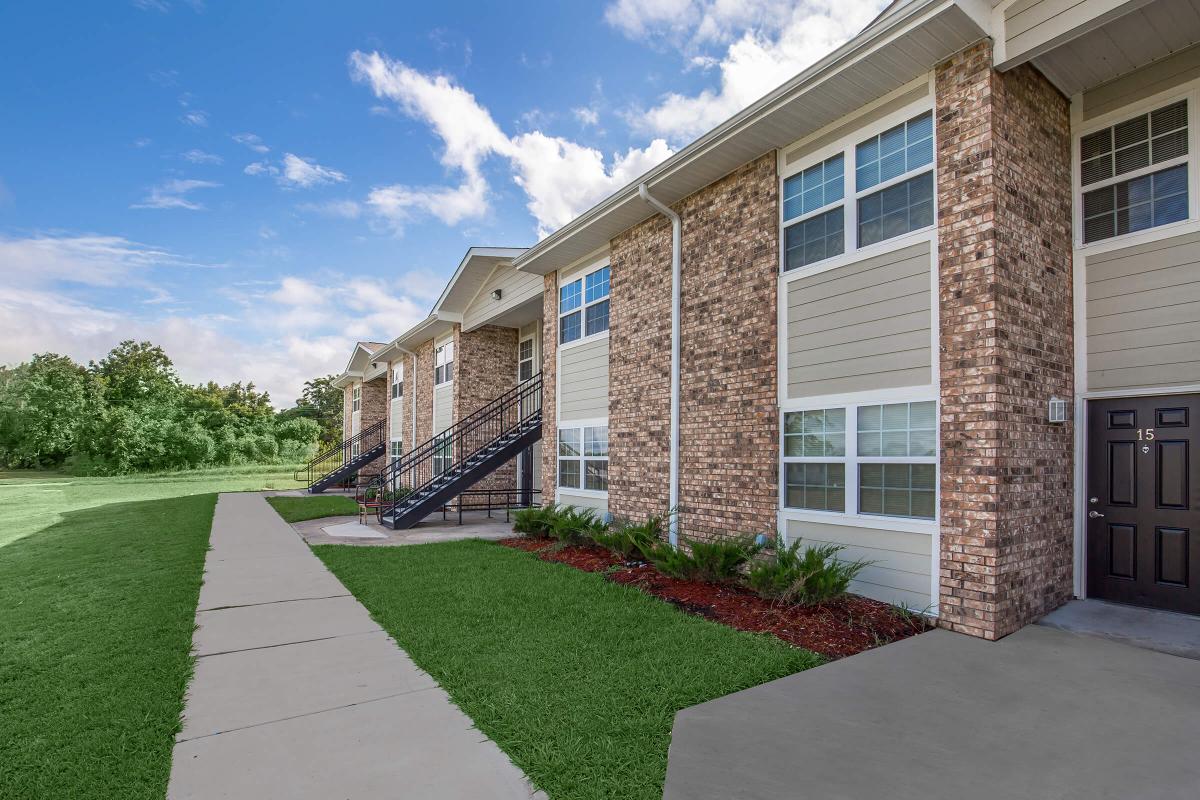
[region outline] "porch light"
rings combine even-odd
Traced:
[[[496,300],[500,300],[502,296],[502,289],[496,289],[491,292],[491,299]]]

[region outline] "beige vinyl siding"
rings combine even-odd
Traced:
[[[608,512],[608,506],[607,497],[598,497],[583,495],[572,494],[567,490],[559,489],[558,504],[572,506],[578,508],[589,508],[594,509],[602,514]]]
[[[608,417],[609,360],[609,338],[605,336],[598,339],[559,349],[560,371],[558,388],[559,400],[559,421],[582,420]]]
[[[441,385],[435,388],[434,393],[433,422],[433,434],[440,433],[450,427],[453,421],[453,382]]]
[[[1194,233],[1086,257],[1086,292],[1088,389],[1092,391],[1173,386],[1200,383],[1200,234]]]
[[[789,542],[800,539],[802,547],[828,543],[845,546],[838,558],[848,561],[860,559],[873,562],[861,571],[857,580],[851,583],[850,591],[887,603],[904,604],[915,610],[923,610],[931,604],[932,535],[865,528],[835,524],[806,522],[786,520],[786,529]]]
[[[794,398],[932,384],[931,261],[929,244],[925,242],[789,282],[787,286],[787,396]]]
[[[1176,88],[1189,81],[1200,78],[1200,44],[1180,51],[1084,93],[1082,103],[1084,121],[1089,120],[1132,104],[1162,92]]]
[[[462,323],[464,330],[470,330],[488,323],[526,302],[539,297],[543,290],[543,279],[541,275],[519,272],[509,264],[501,264],[492,273],[485,282],[477,295],[464,311]],[[490,294],[497,289],[501,290],[501,300],[493,300]]]
[[[1108,14],[1120,14],[1121,7],[1134,5],[1125,0],[1018,0],[1005,10],[1005,59],[1011,60],[1030,52],[1036,53],[1062,37],[1068,37],[1074,30]]]

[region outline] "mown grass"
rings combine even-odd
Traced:
[[[820,657],[766,636],[744,633],[686,614],[635,589],[611,584],[598,575],[539,560],[531,554],[480,541],[391,548],[313,547],[315,552],[420,666],[438,680],[457,704],[554,800],[585,798],[661,798],[673,715],[683,708],[817,665]]]
[[[354,515],[359,514],[359,506],[353,498],[335,495],[326,496],[318,495],[301,497],[283,496],[274,496],[266,498],[268,503],[273,507],[285,521],[291,523],[326,517]]]
[[[271,465],[111,478],[79,478],[51,472],[10,471],[0,473],[0,798],[164,798],[174,738],[191,669],[191,639],[216,492],[297,487],[289,468]]]
[[[161,798],[165,795],[184,693],[192,668],[190,644],[216,495],[204,494],[160,500],[110,504],[66,513],[52,526],[0,549],[0,796],[11,798]]]

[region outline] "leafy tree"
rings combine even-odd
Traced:
[[[0,461],[11,466],[28,467],[47,467],[61,465],[75,448],[83,424],[90,415],[100,410],[99,387],[91,374],[68,357],[50,353],[36,355],[27,363],[10,370],[4,370],[0,380]]]
[[[333,385],[336,375],[327,375],[306,381],[301,396],[297,401],[295,407],[280,413],[285,419],[306,418],[314,420],[320,427],[320,443],[327,447],[339,442],[342,437],[344,393],[342,389]]]
[[[176,399],[180,383],[172,362],[162,348],[149,342],[136,342],[132,340],[125,340],[111,350],[109,354],[98,362],[89,362],[89,370],[103,382],[105,400],[110,406],[137,407],[150,403],[169,403]]]

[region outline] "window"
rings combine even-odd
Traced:
[[[359,457],[361,451],[360,448],[360,444],[358,441],[354,441],[351,443],[350,454],[352,459],[355,459]]]
[[[784,508],[925,520],[936,519],[937,475],[937,430],[936,403],[931,400],[785,412],[783,425],[784,479]]]
[[[353,386],[351,394],[351,400],[352,412],[359,412],[361,409],[361,386]]]
[[[1188,124],[1187,101],[1180,101],[1083,136],[1080,140],[1080,182],[1084,190],[1082,197],[1082,242],[1090,243],[1183,220],[1188,217]]]
[[[924,111],[867,139],[834,145],[840,150],[782,179],[782,223],[783,271],[795,270],[934,225],[933,124],[932,111]],[[852,178],[852,192],[846,178]]]
[[[403,365],[393,368],[391,380],[391,397],[393,400],[403,397]]]
[[[398,460],[403,454],[403,450],[402,441],[398,439],[391,439],[390,444],[389,455],[392,460]]]
[[[861,192],[931,165],[933,158],[933,133],[932,112],[926,112],[856,145],[856,189],[860,194],[857,204],[858,232],[858,247],[865,247],[933,224],[933,176],[931,171],[888,186],[879,191],[863,196]]]
[[[522,340],[519,344],[518,357],[518,379],[522,382],[531,379],[535,374],[534,351],[534,340],[532,338]]]
[[[576,428],[561,428],[558,432],[558,487],[563,488],[607,492],[608,488],[608,426],[587,426]]]
[[[844,208],[839,202],[844,198],[844,155],[839,154],[784,180],[784,220],[798,220],[785,227],[785,271],[844,253]],[[839,203],[838,207],[813,215],[818,211],[834,203]]]
[[[559,343],[566,343],[607,331],[609,327],[610,266],[605,266],[560,288],[559,309]]]
[[[445,472],[452,466],[453,460],[453,442],[447,435],[439,444],[435,445],[435,448],[432,459],[432,469],[434,475],[439,475]]]
[[[440,385],[453,380],[454,344],[452,340],[435,348],[434,361],[435,366],[434,373],[434,379],[435,385]]]

